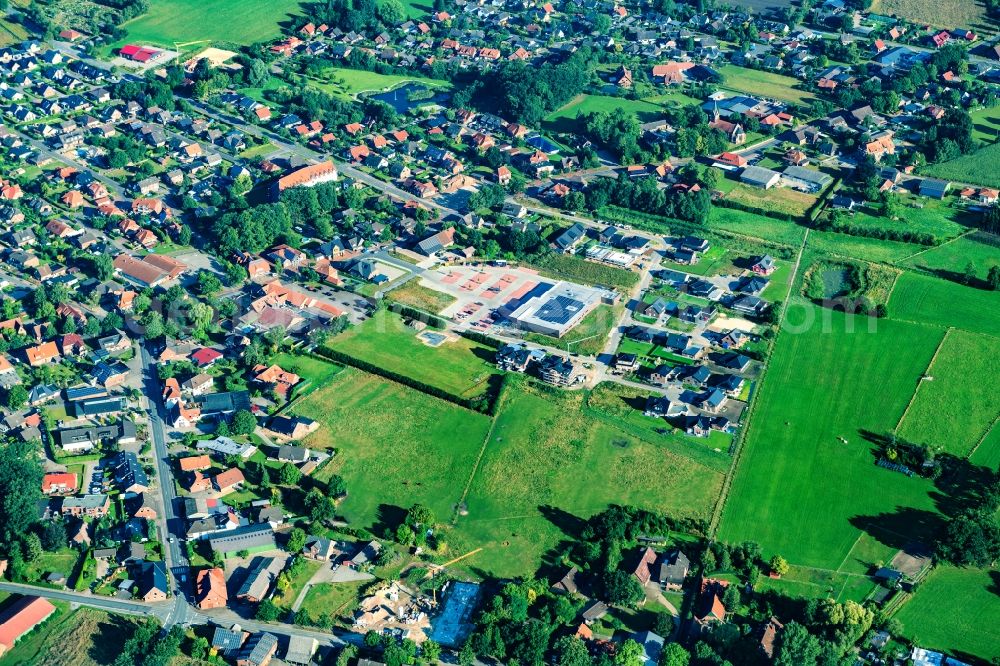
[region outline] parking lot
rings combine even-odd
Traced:
[[[420,277],[422,285],[451,295],[457,300],[441,312],[442,316],[448,317],[475,330],[487,331],[496,323],[495,310],[513,298],[521,297],[546,278],[541,278],[536,271],[522,267],[477,265],[473,266],[446,266],[424,272]]]

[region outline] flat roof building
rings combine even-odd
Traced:
[[[519,328],[556,337],[561,337],[580,322],[583,318],[609,297],[608,293],[601,289],[563,282],[553,284],[541,283],[517,303],[507,318]]]

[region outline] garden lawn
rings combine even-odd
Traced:
[[[296,405],[294,412],[320,421],[321,428],[305,440],[305,445],[316,448],[336,448],[336,456],[318,471],[315,478],[322,482],[339,473],[345,480],[349,494],[339,508],[347,519],[361,527],[388,522],[394,531],[402,511],[418,501],[429,506],[441,520],[447,520],[467,481],[490,425],[487,417],[382,378],[349,368],[340,373],[329,385],[309,395]]]
[[[718,244],[712,244],[707,252],[701,255],[698,262],[692,265],[680,264],[664,259],[661,263],[666,267],[690,274],[709,276],[718,275],[733,269],[732,257],[727,255],[726,249]]]
[[[795,78],[775,73],[744,68],[736,65],[727,65],[718,70],[724,80],[720,87],[736,92],[781,100],[797,104],[801,104],[813,99],[814,95],[810,92],[796,89],[802,83]]]
[[[872,525],[906,534],[920,528],[893,513],[898,510],[933,511],[929,482],[879,468],[861,429],[884,435],[894,428],[943,333],[934,327],[880,320],[873,334],[859,318],[852,333],[847,330],[848,320],[843,314],[796,302],[790,312],[790,323],[781,330],[747,433],[743,452],[721,520],[719,538],[730,543],[751,539],[761,544],[767,557],[778,552],[793,564],[838,570],[862,533],[861,526],[873,531]],[[806,316],[814,318],[810,326],[800,325]]]
[[[343,370],[342,366],[311,355],[296,353],[281,353],[270,359],[272,363],[279,365],[284,370],[295,373],[303,379],[303,383],[308,382],[307,389],[313,390],[328,384],[337,373]],[[297,387],[296,393],[301,393],[301,388]]]
[[[446,81],[427,78],[411,75],[389,75],[363,70],[332,67],[324,70],[324,74],[329,74],[333,79],[328,82],[322,82],[311,78],[307,80],[307,85],[334,94],[349,98],[363,92],[386,90],[411,81],[438,88],[449,88],[450,84]]]
[[[420,280],[411,280],[390,291],[386,295],[387,300],[414,307],[418,309],[437,314],[452,304],[457,300],[453,295],[419,284]]]
[[[993,143],[1000,140],[1000,106],[995,106],[975,110],[970,112],[970,116],[973,122],[973,138],[987,143]]]
[[[373,317],[343,333],[327,343],[328,347],[388,370],[411,378],[460,397],[469,398],[479,396],[487,390],[489,383],[498,373],[493,362],[496,351],[479,343],[460,337],[435,347],[424,344],[417,336],[418,332],[407,326],[399,315],[385,310],[378,310]]]
[[[952,160],[927,166],[921,170],[921,174],[949,180],[996,188],[1000,187],[1000,171],[995,167],[1000,161],[1000,144],[993,144]]]
[[[905,636],[923,647],[946,652],[967,661],[966,655],[971,655],[985,662],[997,655],[1000,644],[1000,604],[997,597],[1000,584],[1000,574],[997,570],[961,569],[940,565],[921,583],[913,597],[903,605],[895,617],[903,624]]]
[[[287,610],[291,608],[299,594],[308,582],[318,570],[325,565],[321,562],[305,558],[301,558],[301,563],[297,574],[291,578],[289,586],[285,592],[278,590],[275,592],[273,600],[276,605]]]
[[[150,0],[148,12],[122,25],[128,34],[120,43],[150,44],[173,49],[176,43],[205,42],[197,45],[197,49],[209,46],[211,42],[233,42],[244,45],[271,40],[281,35],[283,27],[296,26],[305,22],[302,16],[304,2],[300,0],[243,0],[237,3],[230,0]]]
[[[867,576],[840,572],[792,566],[789,572],[778,579],[772,579],[766,576],[762,577],[755,589],[758,591],[771,590],[796,598],[810,598],[821,599],[832,598],[842,603],[848,600],[860,601],[874,588],[874,584]]]
[[[889,304],[889,313],[892,318],[944,326],[952,326],[969,331],[997,335],[998,325],[998,309],[1000,305],[1000,292],[986,291],[919,274],[904,271],[897,280]]]
[[[602,95],[583,94],[575,97],[566,104],[545,117],[543,121],[543,127],[554,131],[571,132],[582,130],[583,126],[583,117],[591,113],[600,112],[610,112],[616,109],[621,109],[628,114],[635,115],[640,123],[649,122],[656,119],[662,115],[663,110],[660,105],[644,100],[634,100]]]
[[[926,372],[933,380],[919,382],[914,401],[901,425],[898,434],[907,441],[941,447],[946,451],[964,457],[980,441],[997,417],[1000,406],[996,399],[996,381],[1000,374],[1000,338],[955,329],[949,332],[933,364]]]
[[[966,267],[970,262],[976,267],[978,276],[984,279],[992,265],[1000,264],[1000,236],[979,232],[975,232],[906,259],[902,264],[934,271],[940,271],[953,274],[964,274]]]
[[[481,547],[485,550],[465,560],[468,566],[501,577],[522,575],[535,571],[548,551],[566,536],[562,530],[577,530],[578,521],[606,508],[611,503],[631,504],[680,516],[707,519],[720,490],[723,475],[674,453],[667,444],[642,439],[585,414],[583,394],[535,387],[523,382],[511,386],[467,498],[468,515],[462,515],[450,540],[457,554]]]
[[[301,609],[307,611],[311,618],[317,618],[324,614],[333,614],[340,616],[347,614],[359,601],[360,588],[369,581],[356,581],[343,583],[321,583],[311,587],[304,600]]]

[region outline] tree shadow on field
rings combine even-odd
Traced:
[[[945,519],[941,514],[931,511],[909,507],[897,506],[895,510],[874,515],[852,517],[849,522],[856,528],[862,530],[880,543],[898,551],[913,541],[926,541],[942,530],[945,524]]]
[[[401,507],[394,505],[383,503],[378,506],[376,519],[371,528],[373,533],[388,538],[392,538],[396,529],[405,519],[407,510]]]
[[[491,349],[477,346],[472,348],[473,355],[478,359],[491,364],[496,361],[496,352]]]
[[[993,570],[989,572],[991,580],[991,584],[988,586],[987,590],[995,595],[1000,596],[1000,571]]]
[[[111,664],[118,657],[125,642],[131,637],[135,630],[135,622],[127,620],[119,616],[111,615],[107,620],[98,623],[87,652],[88,657],[96,663],[101,664]]]

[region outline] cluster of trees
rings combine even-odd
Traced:
[[[78,10],[71,12],[71,26],[91,35],[103,35],[112,40],[120,39],[126,33],[120,26],[127,21],[143,14],[148,10],[148,0],[104,0],[88,4],[86,12]],[[52,15],[57,12],[53,3],[32,1],[22,11],[24,20],[46,39],[53,39],[68,19],[64,16],[60,16],[60,23],[54,23]],[[2,7],[6,11],[9,2],[5,0]]]
[[[270,204],[263,204],[241,211],[230,211],[215,219],[211,224],[211,238],[215,238],[215,249],[221,256],[228,257],[239,251],[258,253],[277,243],[285,243],[295,246],[300,242],[300,236],[293,228],[292,220],[287,207],[281,202]]]
[[[318,2],[311,5],[310,18],[317,24],[324,24],[341,29],[346,32],[352,31],[381,30],[394,27],[405,20],[406,12],[400,0],[326,0],[326,2]]]
[[[921,137],[919,148],[929,162],[940,162],[950,160],[974,151],[979,147],[973,136],[973,122],[968,112],[961,108],[950,108],[940,120],[935,121],[926,128]]]
[[[126,640],[112,666],[165,666],[177,656],[184,637],[184,632],[182,628],[176,625],[163,636],[158,622],[149,618],[138,624],[130,637]]]
[[[438,664],[442,653],[442,648],[436,641],[430,640],[425,641],[418,647],[416,643],[409,639],[399,639],[392,635],[369,631],[364,638],[365,646],[370,650],[381,653],[381,662],[389,666],[404,666],[412,664]],[[355,646],[346,646],[338,656],[336,666],[343,666],[359,655],[359,649]]]
[[[938,558],[959,566],[973,565],[984,568],[1000,558],[1000,527],[997,520],[997,512],[1000,507],[1000,473],[989,471],[980,482],[965,488],[964,492],[971,495],[970,501],[965,502],[966,508],[948,522],[938,540],[936,554]]]
[[[537,126],[546,114],[561,106],[583,91],[592,78],[594,55],[589,47],[583,47],[561,63],[547,63],[540,66],[528,65],[520,61],[506,62],[495,70],[485,73],[470,87],[455,94],[454,105],[460,107],[471,101],[480,107],[497,111],[502,116],[530,126]]]
[[[708,187],[701,188],[696,191],[681,191],[659,188],[657,179],[650,177],[635,179],[620,178],[616,179],[600,178],[592,181],[585,192],[582,204],[592,211],[599,211],[608,204],[652,214],[701,224],[707,221],[711,208],[711,194]]]
[[[678,129],[674,137],[674,151],[678,157],[690,157],[698,155],[711,155],[725,151],[729,145],[728,140],[724,133],[719,130],[709,127],[707,115],[699,105],[690,105],[673,109],[667,109],[665,113],[665,119],[672,125]]]
[[[512,227],[495,227],[483,230],[460,227],[457,231],[457,235],[464,245],[475,247],[477,256],[488,260],[503,258],[508,260],[537,259],[551,251],[549,245],[537,232],[530,230],[521,231]]]
[[[633,164],[649,161],[650,157],[649,152],[640,147],[641,129],[639,122],[635,115],[627,111],[620,106],[609,112],[596,112],[588,114],[584,119],[584,131],[591,139],[605,147],[616,155],[623,164]],[[663,149],[661,145],[657,144],[657,148]]]

